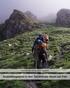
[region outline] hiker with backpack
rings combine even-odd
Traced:
[[[35,39],[32,49],[33,55],[35,58],[35,63],[36,61],[35,66],[38,68],[40,68],[40,64],[42,60],[42,65],[44,68],[46,64],[47,66],[46,60],[47,62],[48,56],[47,55],[48,41],[48,35],[46,34],[39,34],[37,38]]]

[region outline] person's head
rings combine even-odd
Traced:
[[[40,37],[42,37],[42,34],[37,35]]]
[[[49,39],[49,38],[47,34],[44,34],[44,40],[47,44]]]

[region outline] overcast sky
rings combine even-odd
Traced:
[[[17,9],[18,10],[23,11],[23,12],[28,10],[32,12],[39,17],[47,16],[48,14],[57,13],[58,10],[62,8],[66,8],[70,9],[70,0],[0,0],[0,22],[3,21],[9,17],[13,10],[13,9]]]

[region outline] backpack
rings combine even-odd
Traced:
[[[43,48],[47,48],[47,44],[42,41],[43,40],[38,39],[37,41],[36,48],[40,49]]]
[[[48,35],[44,34],[46,35],[41,35],[37,37],[34,43],[32,50],[33,50],[34,47],[39,49],[44,48],[48,48],[47,43],[48,39]]]

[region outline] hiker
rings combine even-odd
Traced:
[[[35,39],[34,44],[33,44],[32,51],[34,56],[35,57],[36,61],[35,61],[36,63],[35,63],[37,68],[39,68],[39,66],[42,59],[42,63],[44,65],[44,63],[46,63],[46,60],[47,60],[48,36],[47,34],[43,34],[43,35],[42,34],[39,34],[39,36]],[[45,55],[43,55],[44,53]],[[37,61],[37,62],[36,62]]]

